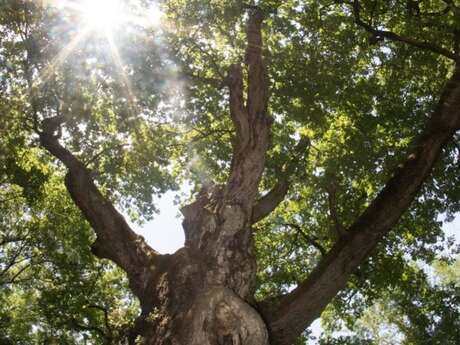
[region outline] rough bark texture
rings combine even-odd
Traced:
[[[59,137],[54,133],[61,124],[63,119],[58,117],[45,120],[43,124],[43,131],[40,136],[41,145],[62,162],[68,169],[65,179],[65,184],[74,202],[80,209],[96,233],[97,239],[92,248],[94,254],[101,258],[110,259],[127,272],[131,289],[141,300],[147,297],[148,293],[144,284],[151,273],[148,269],[150,265],[159,255],[145,243],[142,237],[135,234],[122,216],[107,199],[103,197],[94,183],[89,170],[71,153],[58,142]]]
[[[40,137],[42,146],[62,162],[69,169],[64,181],[71,196],[98,236],[93,248],[95,256],[112,260],[126,271],[132,289],[141,302],[142,312],[130,336],[130,344],[159,345],[290,345],[311,323],[344,285],[352,272],[370,253],[381,238],[392,228],[409,205],[423,182],[428,176],[443,147],[460,125],[460,72],[458,68],[445,87],[438,105],[420,138],[415,141],[412,152],[403,166],[394,175],[383,190],[351,227],[341,235],[334,247],[325,255],[310,277],[288,295],[256,305],[254,300],[256,267],[251,231],[252,224],[266,216],[284,199],[289,187],[290,168],[283,172],[282,177],[273,190],[257,201],[258,185],[264,169],[266,152],[269,145],[271,120],[267,112],[267,87],[265,66],[262,58],[261,11],[253,8],[249,16],[247,35],[248,44],[245,62],[248,71],[247,91],[245,96],[242,66],[237,64],[230,68],[227,82],[230,92],[230,110],[235,129],[234,152],[228,183],[203,189],[194,202],[183,209],[186,242],[184,247],[172,255],[160,255],[144,243],[143,239],[134,233],[123,218],[97,188],[88,169],[60,143],[56,133],[63,120],[58,117],[45,120]],[[298,151],[306,150],[308,143],[300,141]]]

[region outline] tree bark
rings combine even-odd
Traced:
[[[253,306],[256,280],[256,266],[251,229],[254,204],[265,163],[265,154],[268,147],[271,121],[267,113],[267,94],[265,66],[262,57],[262,38],[261,29],[263,16],[260,10],[254,8],[249,15],[247,35],[248,43],[245,62],[248,69],[248,89],[245,103],[244,96],[242,66],[237,64],[231,66],[228,79],[231,115],[236,131],[233,150],[233,156],[228,183],[222,186],[218,185],[203,189],[195,202],[183,208],[185,239],[185,247],[171,256],[165,256],[164,272],[160,270],[154,283],[156,300],[149,314],[145,314],[138,324],[138,330],[147,345],[174,344],[209,345],[268,345],[268,332],[265,323]]]

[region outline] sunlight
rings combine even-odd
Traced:
[[[159,5],[153,4],[149,7],[149,8],[147,12],[147,17],[148,23],[146,24],[154,27],[159,25],[163,17],[163,13],[158,6]]]
[[[52,76],[54,72],[67,58],[70,54],[77,50],[79,45],[83,43],[87,40],[98,39],[105,39],[109,45],[109,53],[126,88],[130,102],[134,104],[135,100],[129,79],[125,72],[122,57],[118,49],[115,37],[117,37],[117,31],[126,29],[126,25],[130,25],[130,32],[140,35],[153,33],[149,29],[158,29],[163,19],[164,15],[158,4],[154,1],[147,5],[143,0],[122,1],[124,0],[50,0],[50,5],[57,9],[67,23],[71,24],[77,29],[75,35],[61,50],[45,70],[42,76],[42,80],[47,80]],[[94,38],[92,34],[97,34]]]
[[[107,37],[110,47],[111,56],[117,67],[117,70],[122,80],[126,87],[127,94],[130,104],[133,105],[135,104],[135,98],[133,94],[132,89],[131,83],[123,68],[123,63],[118,48],[115,43],[111,34],[108,34]]]
[[[123,19],[123,8],[121,2],[117,0],[85,0],[82,4],[81,9],[85,23],[90,27],[104,30],[109,31],[113,29],[117,26],[122,23]]]
[[[81,30],[85,31],[89,30],[97,32],[100,31],[106,35],[119,29],[126,24],[131,24],[145,29],[152,28],[158,28],[164,19],[164,13],[162,12],[158,3],[154,1],[147,5],[140,0],[127,2],[120,0],[51,0],[51,3],[64,14],[65,12],[73,14],[77,19],[75,23]]]
[[[84,29],[80,30],[77,34],[59,53],[44,70],[42,77],[43,80],[46,81],[51,77],[57,67],[62,64],[65,60],[84,39],[85,39],[89,32],[89,28],[85,27]]]

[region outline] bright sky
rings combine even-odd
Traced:
[[[184,235],[181,224],[182,220],[182,216],[179,210],[179,206],[174,204],[174,196],[181,193],[169,191],[160,198],[157,198],[155,203],[161,212],[151,221],[145,224],[141,227],[134,225],[134,230],[143,236],[149,245],[162,254],[169,253],[173,253],[178,249],[184,245]]]
[[[174,204],[174,197],[178,194],[184,193],[189,194],[189,188],[184,188],[178,192],[167,192],[162,197],[155,200],[160,212],[153,220],[145,224],[142,227],[134,226],[135,230],[145,238],[148,244],[161,253],[173,253],[183,245],[184,241],[184,236],[181,223],[183,218],[179,210],[179,206]],[[460,215],[451,223],[444,225],[444,230],[448,236],[454,236],[460,245]]]

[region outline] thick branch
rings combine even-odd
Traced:
[[[267,104],[267,92],[266,73],[264,63],[262,57],[262,39],[261,28],[264,16],[262,12],[259,8],[253,8],[251,11],[250,18],[247,29],[247,36],[248,44],[246,52],[246,62],[249,68],[248,77],[248,96],[247,109],[250,117],[256,117],[265,116]]]
[[[412,46],[438,54],[442,55],[457,62],[460,58],[460,56],[449,50],[442,47],[440,47],[433,43],[422,41],[417,40],[409,37],[402,36],[390,31],[376,29],[361,19],[360,4],[358,0],[353,0],[353,10],[355,18],[355,22],[360,26],[373,35],[377,37],[381,37],[390,40],[405,43]]]
[[[55,117],[45,120],[43,124],[43,131],[40,135],[40,144],[67,167],[68,172],[65,178],[65,184],[72,198],[96,233],[97,239],[92,248],[94,254],[101,258],[108,258],[125,270],[128,275],[132,289],[138,296],[144,293],[142,286],[145,282],[145,276],[148,267],[157,253],[146,244],[141,236],[137,235],[129,226],[122,215],[117,211],[110,201],[103,196],[95,185],[90,172],[74,155],[60,144],[55,133],[62,122],[62,118]]]
[[[246,108],[245,109],[243,90],[243,77],[241,65],[235,64],[230,67],[228,80],[230,95],[230,114],[236,130],[236,137],[239,139],[238,146],[246,146],[250,136],[250,124]]]
[[[267,88],[266,73],[262,56],[262,34],[261,30],[263,15],[259,9],[255,8],[250,10],[248,22],[247,37],[246,63],[248,67],[248,88],[246,106],[244,102],[242,69],[240,65],[233,65],[229,71],[230,107],[232,119],[236,129],[236,136],[233,147],[233,156],[229,178],[226,189],[226,199],[232,203],[243,205],[245,210],[249,212],[257,193],[258,186],[265,164],[265,156],[269,142],[269,133],[271,121],[267,113]]]
[[[460,70],[458,66],[453,76],[446,84],[437,107],[424,129],[421,136],[414,141],[413,150],[401,168],[399,168],[376,198],[365,211],[348,230],[346,235],[340,238],[307,279],[289,294],[281,298],[276,308],[266,315],[272,334],[273,344],[282,345],[291,344],[296,337],[318,317],[337,292],[344,287],[350,275],[370,254],[378,242],[397,222],[409,206],[420,189],[422,184],[428,177],[443,148],[460,127]]]
[[[258,200],[253,209],[252,219],[252,223],[256,223],[266,217],[284,200],[287,193],[289,189],[289,184],[288,179],[284,178],[277,183],[273,189],[260,199]]]

